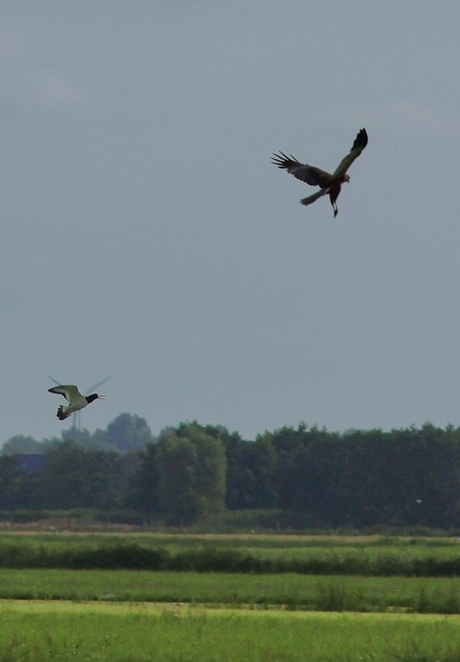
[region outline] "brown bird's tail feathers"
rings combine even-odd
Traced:
[[[312,195],[307,197],[300,200],[300,203],[305,206],[309,205],[328,193],[328,189],[321,189]]]

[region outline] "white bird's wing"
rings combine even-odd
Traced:
[[[340,179],[347,171],[356,158],[359,156],[366,146],[368,142],[368,136],[366,130],[363,128],[358,132],[351,149],[349,153],[341,162],[332,175],[332,180]]]
[[[71,404],[80,398],[82,398],[82,396],[75,385],[58,385],[47,390],[51,393],[59,394],[65,397],[70,406]]]

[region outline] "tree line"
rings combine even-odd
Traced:
[[[271,510],[289,514],[290,525],[305,528],[391,526],[419,525],[446,529],[460,527],[460,428],[439,428],[429,424],[386,432],[379,430],[356,430],[340,433],[301,424],[264,433],[249,441],[222,426],[200,425],[195,421],[164,430],[154,439],[145,421],[129,414],[123,414],[110,425],[110,434],[94,433],[96,446],[92,446],[89,433],[70,428],[61,440],[46,440],[40,448],[45,451],[41,468],[32,471],[21,465],[18,443],[7,443],[0,459],[0,510],[24,509],[85,508],[108,509],[127,508],[158,517],[167,524],[186,525],[228,510]]]

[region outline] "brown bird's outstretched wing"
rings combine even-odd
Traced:
[[[301,163],[291,155],[289,157],[280,151],[280,154],[275,154],[271,157],[272,163],[280,168],[288,170],[286,171],[293,175],[298,179],[312,186],[319,186],[323,188],[327,187],[331,181],[332,175],[329,173],[318,168],[305,164]]]
[[[351,165],[364,149],[368,143],[368,136],[366,130],[363,128],[358,132],[351,149],[349,153],[341,162],[332,175],[331,179],[332,181],[341,180]]]

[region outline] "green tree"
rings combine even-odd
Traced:
[[[40,476],[41,507],[66,509],[84,506],[82,494],[83,476],[83,465],[84,451],[68,438],[54,447],[47,455],[47,462]]]
[[[273,442],[273,434],[265,433],[257,438],[255,442],[243,441],[236,432],[227,437],[223,439],[226,447],[227,467],[227,489],[226,504],[229,509],[276,508],[278,503],[275,485],[277,459],[276,451]]]
[[[24,478],[24,473],[20,468],[19,463],[16,457],[8,455],[0,456],[0,509],[5,510],[17,508],[21,506],[21,498],[22,486]]]
[[[46,453],[53,444],[54,442],[51,440],[38,441],[30,436],[16,435],[6,441],[3,446],[2,451],[2,455],[29,454],[37,454]]]
[[[258,491],[257,480],[251,465],[252,448],[252,444],[243,440],[236,434],[223,439],[226,448],[227,474],[226,507],[232,510],[247,509],[256,507],[257,499],[256,495]]]
[[[138,465],[135,470],[129,485],[127,486],[126,501],[127,507],[151,513],[160,511],[158,486],[159,478],[157,460],[157,444],[152,442],[148,444],[145,450],[136,454],[138,459]]]
[[[165,513],[168,521],[175,524],[188,524],[198,519],[220,511],[225,508],[226,468],[225,448],[222,441],[208,434],[203,427],[195,423],[182,424],[176,429],[169,429],[160,435],[156,450],[156,461],[158,476],[158,500],[161,511]]]
[[[49,451],[46,465],[40,475],[41,497],[42,507],[66,509],[81,507],[107,509],[119,507],[123,500],[123,473],[120,456],[116,453],[93,450],[86,451],[76,445],[72,440],[68,439]]]
[[[126,413],[122,413],[111,422],[107,427],[106,440],[110,445],[113,448],[123,452],[127,452],[140,451],[145,449],[147,445],[153,441],[153,437],[150,429],[145,419],[133,414]]]
[[[96,449],[103,450],[109,450],[106,444],[102,443],[102,449],[99,444],[94,442],[93,435],[85,428],[78,428],[73,426],[67,429],[66,429],[61,432],[62,442],[70,441],[83,450],[92,450]]]

